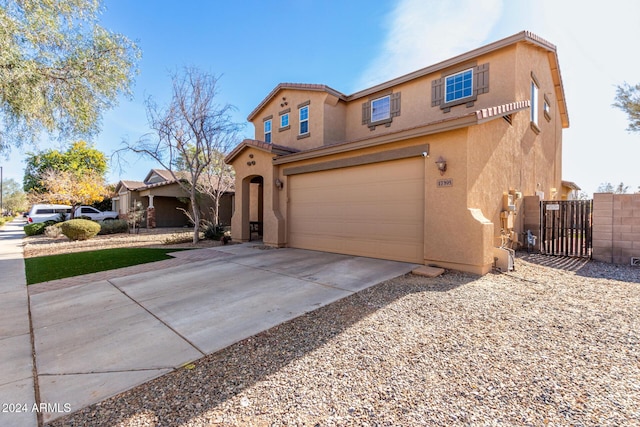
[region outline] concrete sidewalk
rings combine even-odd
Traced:
[[[30,296],[40,400],[52,406],[43,416],[45,423],[165,374],[188,363],[284,322],[388,279],[410,272],[416,266],[412,264],[293,249],[261,249],[253,243],[175,253],[179,257],[185,257],[183,265],[125,276],[114,273],[113,277],[70,287],[34,292]]]
[[[37,411],[33,410],[36,402],[33,372],[33,360],[29,316],[29,305],[22,250],[22,242],[24,221],[15,220],[0,227],[0,396],[0,426],[37,426]]]

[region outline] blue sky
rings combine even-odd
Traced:
[[[626,132],[627,120],[624,113],[612,107],[616,84],[640,82],[640,57],[637,53],[637,43],[640,38],[640,3],[636,0],[612,0],[603,2],[577,2],[569,0],[459,0],[455,1],[419,0],[382,1],[349,0],[245,1],[227,2],[210,0],[156,1],[104,0],[105,11],[100,18],[104,27],[122,33],[138,43],[143,54],[132,100],[122,99],[117,107],[104,114],[101,133],[91,142],[109,156],[125,138],[133,142],[148,132],[144,101],[150,95],[161,104],[167,101],[170,91],[169,73],[185,66],[194,66],[220,76],[220,100],[237,108],[234,119],[243,123],[256,105],[280,82],[321,83],[347,94],[410,72],[524,30],[532,31],[557,46],[571,126],[563,132],[563,179],[576,182],[588,193],[593,193],[601,182],[626,183],[634,192],[640,185],[640,135]],[[112,183],[122,179],[140,180],[157,164],[131,156],[121,169],[113,163],[108,179]],[[23,181],[23,153],[33,147],[12,150],[8,160],[0,159],[5,177]],[[243,137],[253,137],[253,127],[247,123]],[[39,149],[51,147],[44,141]]]

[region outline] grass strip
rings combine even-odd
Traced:
[[[59,279],[147,263],[164,260],[173,258],[167,254],[182,249],[168,248],[113,248],[100,250],[29,258],[25,258],[25,269],[27,285]]]

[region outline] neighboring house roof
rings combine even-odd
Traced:
[[[117,190],[121,187],[125,187],[125,188],[130,191],[138,189],[136,188],[144,187],[145,183],[140,181],[122,180],[121,180],[116,187],[116,191]]]
[[[264,106],[281,91],[287,89],[310,91],[321,91],[326,92],[342,100],[346,100],[346,96],[338,91],[329,87],[329,86],[321,84],[285,83],[280,83],[272,90],[248,116],[247,120],[251,121]]]
[[[561,185],[562,183],[562,186],[578,191],[582,189],[579,186],[573,182],[562,180]]]
[[[166,183],[170,182],[172,183],[182,179],[187,179],[188,173],[181,171],[174,171],[172,175],[171,171],[163,169],[152,169],[147,175],[143,181],[147,184]]]
[[[385,144],[401,139],[413,138],[466,127],[484,123],[530,108],[530,100],[513,102],[482,109],[456,116],[452,116],[425,124],[384,134],[373,138],[369,137],[313,148],[295,153],[282,154],[274,160],[274,164],[280,164],[344,152],[357,149]],[[227,162],[233,160],[229,155],[225,160]],[[260,144],[269,145],[265,143]]]
[[[558,101],[559,111],[563,127],[569,127],[569,119],[566,105],[566,101],[559,66],[556,46],[542,38],[528,31],[523,31],[514,35],[427,67],[349,95],[345,95],[325,85],[311,84],[282,83],[277,86],[267,96],[247,117],[250,122],[268,102],[283,89],[324,91],[348,102],[371,95],[375,93],[415,79],[468,61],[478,56],[483,55],[519,42],[530,43],[547,51],[553,80],[556,97]]]
[[[144,182],[127,180],[121,180],[116,187],[116,191],[123,187],[130,191],[141,191],[147,189],[160,187],[178,183],[178,181],[187,179],[187,174],[184,172],[174,172],[178,179],[174,179],[171,173],[171,171],[162,169],[152,169],[145,178]],[[234,191],[233,184],[228,191],[232,192]]]
[[[279,156],[295,153],[299,152],[300,150],[275,144],[272,144],[256,140],[250,139],[246,139],[233,149],[224,159],[225,163],[230,164],[245,148],[250,147],[256,148]]]

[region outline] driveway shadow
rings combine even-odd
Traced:
[[[192,365],[175,371],[116,396],[85,408],[71,415],[57,419],[46,425],[55,426],[82,425],[115,425],[141,417],[162,420],[159,425],[182,425],[189,420],[221,407],[225,401],[241,393],[248,388],[324,345],[369,315],[410,294],[428,292],[447,292],[476,280],[478,276],[455,272],[449,272],[437,278],[426,278],[410,274],[384,282],[312,311],[197,360]]]

